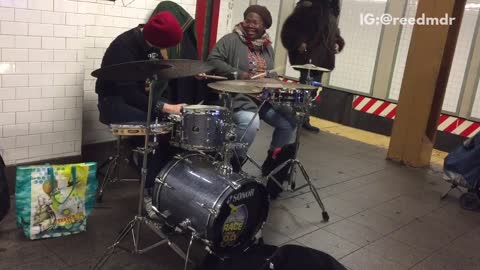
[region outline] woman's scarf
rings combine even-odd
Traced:
[[[234,28],[234,32],[237,33],[242,41],[247,44],[247,45],[251,50],[260,51],[272,43],[270,39],[270,37],[266,31],[260,38],[253,40],[248,39],[245,31],[241,23],[238,23]]]

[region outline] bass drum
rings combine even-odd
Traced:
[[[170,162],[159,174],[155,183],[152,204],[168,226],[173,227],[187,227],[204,241],[212,251],[219,256],[227,256],[232,252],[239,251],[250,245],[265,222],[268,214],[269,204],[267,192],[264,186],[253,179],[244,177],[234,173],[227,176],[221,175],[210,157],[200,154],[190,154],[178,158]]]

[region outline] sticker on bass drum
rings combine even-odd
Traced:
[[[245,228],[247,223],[248,217],[248,210],[246,205],[234,206],[236,205],[229,204],[230,210],[230,214],[225,221],[222,231],[222,239],[221,246],[224,247],[234,246],[237,242],[241,234]]]

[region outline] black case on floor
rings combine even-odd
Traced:
[[[297,245],[286,245],[279,248],[275,246],[267,245],[256,245],[244,253],[229,260],[219,261],[212,256],[207,258],[202,265],[194,270],[347,270],[344,266],[331,256],[321,251],[306,247]]]
[[[194,269],[196,270],[255,270],[260,269],[267,263],[267,259],[279,248],[275,246],[262,244],[253,246],[245,252],[241,254],[236,255],[222,261],[218,259],[214,256],[208,256],[201,265]]]
[[[0,154],[0,221],[6,216],[9,210],[10,206],[9,190],[6,177],[5,169],[5,165],[3,159]]]
[[[299,270],[297,269],[306,270],[347,270],[343,265],[330,255],[318,250],[302,246],[294,245],[286,245],[277,249],[273,255],[268,259],[268,263],[263,266],[260,270]]]

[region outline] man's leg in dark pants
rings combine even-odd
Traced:
[[[310,122],[309,117],[310,119],[310,112],[308,111],[306,115],[306,120],[302,127],[309,131],[316,133],[320,132],[318,128],[311,125]],[[313,79],[315,81],[321,82],[321,79],[323,72],[311,72],[311,75],[310,75]],[[300,79],[300,83],[305,84],[307,80],[307,71],[302,69]]]

